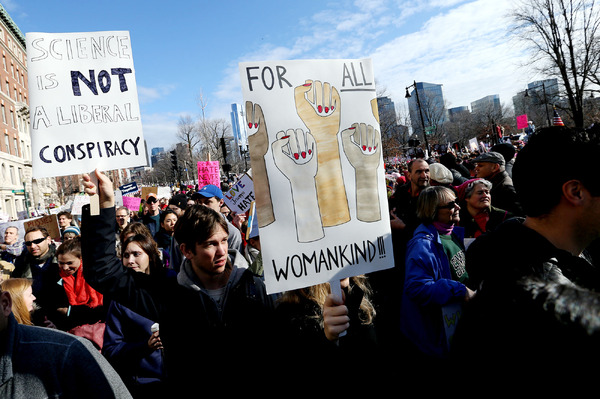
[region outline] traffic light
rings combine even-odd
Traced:
[[[178,169],[178,164],[177,155],[175,150],[171,150],[173,151],[170,151],[171,157],[172,166],[175,171],[179,170]]]

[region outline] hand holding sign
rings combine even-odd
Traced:
[[[98,170],[94,170],[94,174],[98,182],[94,184],[93,178],[90,174],[84,173],[82,176],[84,189],[85,193],[91,196],[98,194],[99,202],[99,206],[101,209],[114,207],[114,190],[113,185],[109,178]]]

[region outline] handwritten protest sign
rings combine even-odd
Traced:
[[[145,201],[147,197],[147,196],[151,193],[157,194],[158,190],[158,187],[142,187],[142,197]]]
[[[526,114],[524,114],[516,117],[517,123],[517,129],[524,129],[528,127],[528,119]]]
[[[245,213],[250,210],[250,208],[255,199],[254,194],[254,190],[252,180],[249,176],[245,174],[228,190],[224,192],[224,202],[229,208],[231,210],[236,213]]]
[[[170,187],[166,186],[160,186],[158,187],[157,188],[157,197],[160,199],[165,198],[170,199],[172,195],[171,196],[171,191]]]
[[[367,59],[355,60],[315,60],[244,62],[239,65],[245,108],[245,125],[247,130],[266,284],[269,294],[299,288],[389,268],[394,264],[381,143],[374,77],[371,61]]]
[[[220,187],[220,176],[219,161],[202,161],[197,163],[198,171],[198,187],[200,188],[206,185],[211,184]]]
[[[50,236],[53,240],[61,240],[61,236],[56,215],[47,215],[39,218],[24,220],[24,227],[25,231],[32,227],[44,227],[48,232]]]
[[[123,199],[123,206],[124,206],[130,210],[137,212],[139,211],[141,202],[141,198],[139,197],[133,197],[123,196],[122,201]]]
[[[75,196],[71,210],[71,214],[76,215],[82,215],[82,207],[85,205],[90,203],[90,198],[87,194],[85,195],[79,195]]]
[[[32,144],[33,168],[33,178],[39,178],[86,173],[95,169],[108,170],[145,165],[146,159],[129,31],[111,31],[107,32],[68,33],[26,33]]]

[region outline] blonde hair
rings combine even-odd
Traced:
[[[449,188],[442,186],[430,186],[421,191],[418,198],[417,203],[416,216],[425,224],[431,224],[437,219],[438,207],[445,199],[455,197],[454,192]]]
[[[279,300],[281,302],[300,303],[303,298],[312,301],[318,305],[321,311],[319,315],[306,315],[318,319],[321,326],[323,322],[322,312],[326,298],[331,292],[329,283],[323,283],[303,288],[284,292]],[[361,289],[364,293],[359,309],[359,318],[362,324],[368,325],[372,323],[375,315],[375,308],[370,300],[371,292],[371,288],[365,275],[355,276],[350,278],[351,282]],[[351,284],[349,290],[353,289]]]
[[[30,312],[27,308],[24,297],[24,294],[27,289],[32,286],[32,282],[28,279],[24,278],[10,278],[4,281],[0,284],[0,288],[2,291],[6,291],[10,294],[12,301],[12,313],[19,324],[33,325]]]

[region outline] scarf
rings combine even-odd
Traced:
[[[486,232],[486,227],[487,223],[489,220],[489,213],[488,211],[477,214],[474,218],[474,219],[477,224],[479,228],[479,230],[475,232],[474,237],[476,238],[480,236],[482,234]]]
[[[445,235],[449,235],[451,234],[453,230],[454,224],[447,224],[439,222],[433,222],[434,227],[435,227],[439,234]]]
[[[103,304],[103,295],[95,290],[88,284],[86,282],[83,275],[82,266],[80,266],[74,275],[69,275],[60,270],[60,275],[63,281],[63,285],[70,305],[74,306],[77,305],[85,305],[91,308],[94,308]]]

